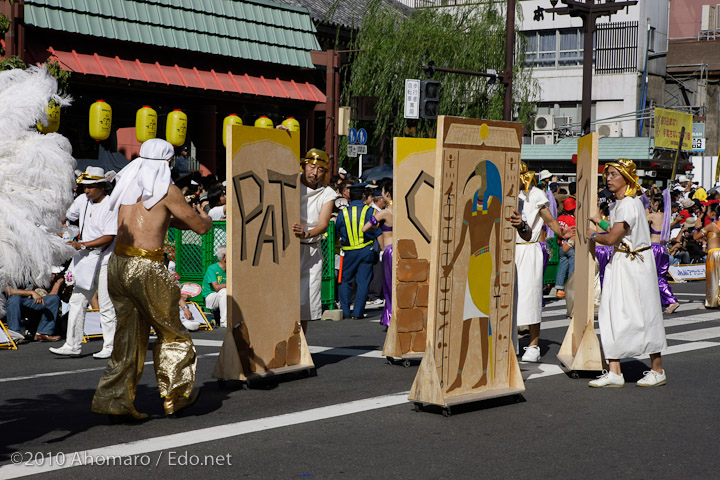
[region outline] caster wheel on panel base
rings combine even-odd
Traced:
[[[411,362],[410,359],[404,359],[402,365],[404,366],[402,367],[409,368],[411,366]]]
[[[394,365],[394,358],[390,356],[386,356],[386,361],[388,365]]]

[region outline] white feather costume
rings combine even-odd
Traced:
[[[52,99],[64,107],[70,104],[70,98],[57,95],[57,82],[44,68],[30,67],[26,70],[17,69],[0,72],[0,289],[9,284],[21,286],[30,281],[40,286],[48,286],[52,265],[60,265],[72,257],[75,250],[64,243],[60,235],[62,220],[73,199],[74,171],[76,163],[71,154],[71,145],[64,136],[54,133],[44,135],[36,131],[36,122],[47,119],[46,107]]]

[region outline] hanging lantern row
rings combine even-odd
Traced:
[[[89,135],[98,142],[109,138],[112,122],[112,107],[103,100],[98,100],[91,105],[89,115]],[[157,136],[158,115],[156,111],[149,105],[145,105],[136,112],[136,137],[138,142],[142,143]],[[176,147],[182,146],[185,142],[187,133],[187,116],[181,109],[175,109],[167,115],[166,130],[166,140]],[[60,120],[60,105],[52,101],[46,108],[48,116],[47,122],[37,122],[37,130],[44,134],[58,132]],[[227,146],[227,125],[243,125],[242,119],[236,114],[232,113],[223,119],[222,136],[223,146]],[[300,124],[294,117],[288,117],[281,124],[293,132],[300,132]],[[258,128],[275,128],[272,120],[266,116],[260,116],[253,125]]]

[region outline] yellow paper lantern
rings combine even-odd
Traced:
[[[168,114],[166,126],[166,140],[173,145],[177,147],[181,146],[185,143],[187,130],[187,115],[179,109],[176,109]]]
[[[60,118],[60,105],[53,101],[51,101],[46,108],[48,116],[47,120],[45,124],[41,121],[37,122],[37,130],[44,134],[57,132],[59,128]]]
[[[222,136],[223,146],[227,148],[227,125],[243,125],[242,119],[236,114],[232,113],[224,118],[223,123],[222,132]]]
[[[137,111],[136,116],[136,137],[138,142],[142,143],[157,136],[157,115],[156,111],[146,104],[142,108]]]
[[[300,130],[300,123],[293,117],[287,117],[282,123],[282,125],[289,129],[290,131],[295,132],[299,132]]]
[[[89,132],[91,137],[97,141],[101,141],[106,139],[110,136],[112,119],[112,107],[103,100],[98,100],[91,105],[89,117]]]
[[[271,119],[270,119],[266,116],[261,116],[255,121],[254,126],[258,128],[267,128],[271,129],[274,128],[274,125]]]

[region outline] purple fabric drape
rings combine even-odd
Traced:
[[[666,246],[661,243],[652,243],[651,247],[655,257],[656,267],[658,279],[658,283],[661,301],[664,306],[677,303],[677,300],[674,296],[666,278],[669,267],[669,254]]]
[[[650,202],[645,192],[644,191],[641,197],[640,195],[640,199],[645,209],[650,209]]]
[[[393,280],[392,276],[393,254],[393,245],[391,244],[386,246],[384,250],[382,260],[384,272],[383,287],[383,292],[385,303],[381,319],[381,324],[385,326],[389,326],[392,310],[392,290]]]
[[[546,269],[550,256],[550,247],[546,241],[539,241],[542,250],[543,260],[543,279]],[[544,295],[542,301],[542,306],[545,307],[546,303]]]
[[[545,193],[547,198],[549,202],[549,210],[555,219],[558,217],[557,207],[557,203],[554,196],[553,192],[546,188]],[[554,238],[555,234],[548,226],[544,226],[546,233],[546,238],[549,239]]]
[[[663,222],[661,232],[661,242],[668,242],[670,238],[671,224],[671,214],[672,208],[671,201],[670,192],[667,187],[663,192]]]
[[[599,269],[599,274],[600,278],[601,286],[603,285],[605,269],[614,251],[614,246],[597,245],[595,251],[597,261],[598,259]]]

